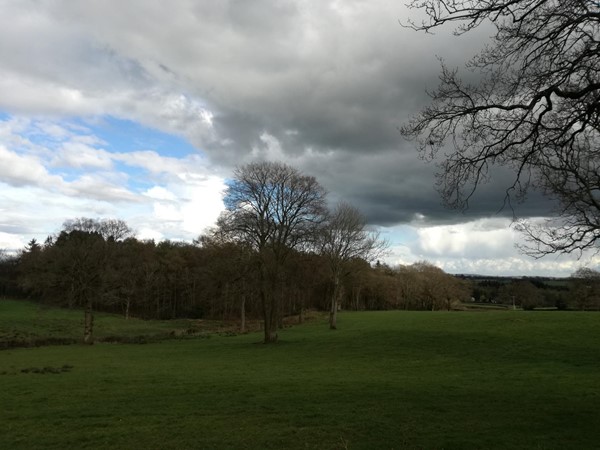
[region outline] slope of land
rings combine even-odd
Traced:
[[[372,449],[409,448],[436,449],[595,448],[597,444],[600,362],[598,358],[600,313],[492,311],[484,313],[460,312],[373,312],[340,314],[338,331],[329,331],[324,321],[282,330],[280,344],[263,346],[260,333],[234,336],[214,336],[209,339],[166,340],[148,345],[77,345],[11,349],[0,352],[0,424],[0,448],[95,448],[336,449]]]

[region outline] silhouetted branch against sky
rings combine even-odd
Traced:
[[[432,102],[401,129],[404,135],[415,140],[424,158],[439,160],[438,189],[447,205],[456,209],[466,209],[482,184],[486,183],[494,166],[506,167],[513,172],[513,179],[506,186],[506,199],[522,200],[534,188],[556,202],[552,217],[542,226],[522,221],[517,228],[525,233],[524,253],[538,257],[550,254],[571,253],[581,255],[588,250],[596,251],[600,228],[600,78],[598,68],[600,64],[600,8],[593,3],[576,0],[561,1],[545,0],[439,1],[412,1],[411,6],[425,10],[428,18],[418,25],[411,21],[412,29],[426,32],[448,23],[457,23],[456,34],[466,35],[485,21],[496,27],[490,41],[465,66],[479,77],[475,84],[463,79],[459,71],[442,64],[439,87],[431,93]]]

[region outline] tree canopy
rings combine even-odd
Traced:
[[[265,343],[277,342],[277,328],[281,301],[277,294],[282,269],[291,251],[314,240],[320,223],[324,220],[325,208],[325,191],[315,178],[304,174],[292,167],[285,164],[273,162],[261,162],[248,164],[237,168],[225,194],[225,203],[227,211],[220,219],[219,224],[222,232],[251,245],[258,253],[258,269],[260,280],[260,292],[265,328]]]

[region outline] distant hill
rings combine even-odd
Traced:
[[[496,276],[473,274],[455,274],[454,276],[461,279],[468,280],[477,285],[494,285],[499,286],[520,281],[529,281],[537,287],[543,289],[548,289],[567,290],[572,278],[568,277],[558,277],[536,276]]]

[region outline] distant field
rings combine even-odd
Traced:
[[[280,343],[271,347],[260,344],[260,334],[174,340],[144,345],[113,344],[54,346],[0,351],[0,448],[90,448],[316,449],[598,449],[598,426],[600,422],[600,313],[489,311],[485,312],[372,312],[339,314],[339,330],[330,332],[322,322],[282,330]]]
[[[463,306],[466,310],[503,310],[512,309],[512,305],[499,304],[481,303],[464,303]]]

